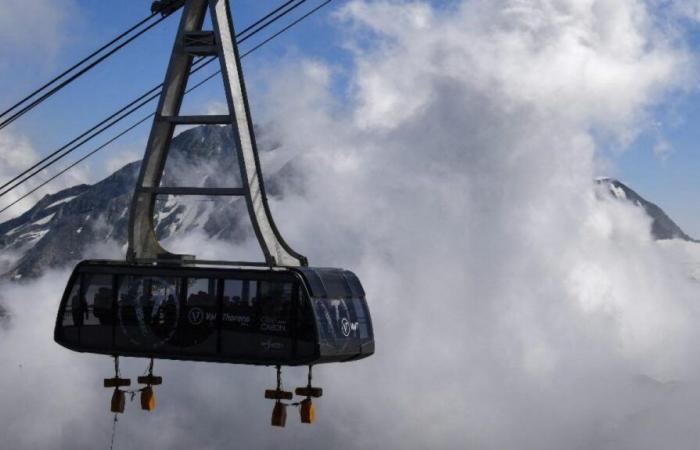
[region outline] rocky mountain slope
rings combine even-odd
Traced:
[[[90,254],[90,248],[96,243],[111,241],[126,244],[128,236],[128,215],[131,197],[138,174],[140,162],[129,163],[97,184],[76,186],[45,197],[21,216],[0,224],[0,277],[18,280],[39,276],[45,269],[63,267]],[[240,176],[231,127],[203,126],[184,131],[173,139],[162,186],[187,186],[240,187]],[[196,228],[204,232],[207,236],[235,242],[244,239],[251,231],[243,198],[212,197],[203,202],[201,198],[167,196],[157,201],[155,218],[157,235],[162,241],[176,233],[186,232]],[[291,162],[266,176],[268,195],[281,196],[282,186],[294,182],[297,172]],[[265,140],[264,135],[260,141],[261,153],[274,151],[278,146]]]
[[[605,185],[613,196],[619,199],[628,201],[638,206],[643,208],[652,219],[652,227],[651,231],[654,238],[658,240],[677,239],[688,241],[697,241],[688,235],[657,205],[643,198],[633,190],[618,180],[607,178],[599,178],[596,183]]]

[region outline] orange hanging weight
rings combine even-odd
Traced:
[[[156,401],[155,394],[152,387],[148,386],[142,389],[140,398],[141,404],[141,408],[146,411],[152,411],[156,409]]]
[[[315,408],[311,399],[307,398],[300,402],[300,415],[302,423],[313,424],[315,421]]]

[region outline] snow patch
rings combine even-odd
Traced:
[[[63,199],[57,201],[47,206],[45,209],[48,209],[59,205],[65,203],[67,203],[79,196],[77,195],[73,196],[70,196]]]
[[[53,214],[48,215],[43,218],[33,222],[32,225],[41,226],[39,225],[44,225],[48,223],[52,220],[55,215],[55,213],[51,213]]]
[[[622,188],[611,183],[610,186],[611,190],[613,194],[616,198],[625,200],[627,197],[625,192]]]
[[[38,231],[26,233],[19,236],[19,239],[23,239],[26,240],[26,248],[34,244],[43,238],[49,231],[48,229]]]

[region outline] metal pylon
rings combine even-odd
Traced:
[[[292,266],[307,265],[306,258],[292,250],[279,234],[271,215],[266,196],[237,44],[228,0],[187,0],[185,4],[151,131],[131,205],[130,216],[128,260],[138,262],[178,259],[178,255],[171,254],[162,247],[155,234],[153,219],[157,195],[244,196],[255,233],[265,257],[265,263],[270,266]],[[179,187],[161,187],[160,184],[175,126],[183,124],[209,124],[232,125],[237,148],[242,187],[226,188]],[[218,58],[221,68],[229,115],[179,116],[194,56],[214,56]],[[202,30],[206,10],[210,11],[213,30]]]

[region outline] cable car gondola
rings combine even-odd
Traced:
[[[311,385],[311,367],[316,364],[352,361],[374,354],[373,329],[364,291],[358,277],[346,269],[308,267],[307,259],[290,248],[281,236],[271,216],[265,191],[228,0],[173,0],[156,2],[153,7],[184,7],[178,31],[130,209],[129,242],[126,261],[89,260],[79,263],[73,272],[61,300],[55,327],[55,342],[73,351],[112,355],[115,360],[115,377],[104,380],[105,387],[114,388],[111,411],[124,412],[124,390],[131,382],[119,375],[119,356],[150,358],[148,375],[140,378],[143,409],[151,410],[156,406],[152,387],[163,381],[153,374],[153,359],[163,359],[277,366],[277,389],[266,391],[265,397],[276,401],[271,424],[283,427],[286,416],[284,400],[291,400],[292,393],[281,390],[281,366],[309,365],[308,386],[295,389],[296,394],[306,397],[299,405],[303,423],[314,422],[312,398],[321,396],[322,390]],[[193,257],[168,253],[158,242],[154,228],[154,206],[159,195],[242,196],[266,262],[233,262],[199,261]],[[231,125],[237,147],[242,186],[229,188],[195,187],[161,187],[160,182],[176,125],[210,124]],[[228,106],[227,116],[183,116],[179,114],[194,57],[211,57],[219,59]],[[209,10],[213,30],[203,30],[204,18]]]
[[[276,366],[292,366],[351,361],[371,355],[373,351],[372,325],[362,286],[354,273],[343,269],[299,267],[269,269],[246,267],[206,266],[131,265],[124,261],[82,261],[74,270],[62,299],[55,329],[55,341],[71,350],[109,355]]]

